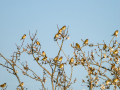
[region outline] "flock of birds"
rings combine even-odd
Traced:
[[[58,29],[58,33],[55,35],[54,39],[55,39],[60,36],[58,35],[61,34],[64,29],[65,31],[66,27],[67,26],[63,26],[59,31]],[[42,59],[43,61],[47,60],[47,57],[45,52],[43,51],[42,50],[42,55],[45,57]],[[58,57],[56,57],[55,56],[54,61],[60,61],[61,62],[63,58],[62,55],[58,60]],[[118,34],[118,30],[116,30],[112,36],[117,36]],[[77,42],[76,45],[76,49],[80,50],[80,46]],[[73,63],[74,62],[74,58],[72,57],[70,60],[69,64]],[[90,40],[86,39],[83,44],[86,44],[84,45],[88,44],[88,41]],[[0,87],[4,88],[6,85],[6,83],[5,83],[1,85],[0,86]],[[26,34],[24,34],[21,39],[22,40],[26,38]],[[114,50],[113,53],[113,54],[117,54],[118,52],[118,50]],[[59,68],[63,68],[64,64],[60,64]],[[20,87],[18,86],[23,86],[24,84],[22,81],[20,85],[17,86]],[[35,44],[40,45],[40,42],[38,41],[35,42],[37,43]],[[34,59],[37,61],[40,59],[38,57]],[[105,46],[104,47],[105,49]]]

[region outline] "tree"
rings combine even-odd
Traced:
[[[105,89],[109,89],[112,85],[114,86],[114,90],[117,90],[117,87],[120,88],[120,66],[119,62],[120,54],[119,56],[120,43],[113,39],[118,36],[118,30],[115,31],[113,35],[113,37],[108,45],[103,41],[105,43],[101,44],[97,43],[97,45],[91,44],[89,43],[89,39],[83,40],[82,39],[80,40],[84,43],[81,45],[78,44],[80,43],[70,44],[70,45],[74,50],[74,56],[72,57],[68,57],[64,52],[62,48],[64,41],[69,39],[68,31],[68,27],[66,30],[66,26],[63,26],[60,30],[57,25],[58,31],[54,37],[54,41],[57,42],[58,47],[59,45],[59,50],[57,56],[52,59],[48,58],[46,53],[43,50],[41,53],[41,43],[36,39],[37,31],[36,31],[35,35],[30,36],[30,32],[29,30],[29,35],[31,40],[31,44],[27,44],[25,49],[23,46],[24,42],[26,35],[25,33],[21,39],[23,41],[21,46],[18,46],[16,43],[17,51],[13,53],[12,59],[6,59],[0,52],[0,56],[7,62],[4,64],[0,63],[0,65],[8,69],[7,70],[7,71],[12,74],[15,75],[18,80],[19,84],[17,87],[17,90],[21,90],[28,89],[24,87],[24,82],[21,81],[19,77],[17,69],[20,69],[24,76],[27,76],[37,81],[41,82],[42,88],[44,90],[46,90],[46,88],[43,84],[47,81],[46,77],[50,79],[51,79],[52,90],[60,89],[63,90],[67,90],[69,89],[71,85],[75,83],[77,79],[75,78],[73,82],[71,81],[73,72],[73,67],[78,67],[76,66],[81,65],[84,67],[88,74],[87,77],[86,75],[87,80],[86,82],[83,78],[82,81],[82,82],[87,84],[85,85],[90,89],[88,90],[93,90],[95,87],[100,88],[103,90]],[[34,60],[43,70],[43,77],[38,76],[31,68],[27,63],[29,61],[25,61],[25,63],[24,65],[21,61],[20,63],[20,57],[23,53],[24,52],[25,52],[30,55],[32,55]],[[88,57],[86,54],[83,50],[84,46],[85,48],[86,46],[93,47],[97,47],[98,49],[91,50],[90,54],[88,50]],[[70,77],[66,75],[66,70],[65,72],[64,66],[66,66],[69,65],[71,66],[71,72]],[[63,57],[64,56],[60,56],[61,51],[63,53],[66,58],[66,61],[64,62],[62,61]],[[51,70],[50,72],[46,67],[42,66],[48,64]],[[7,88],[6,83],[4,86],[4,84],[0,86],[5,90]],[[110,65],[110,67],[103,66],[104,62],[105,63]],[[101,60],[96,60],[95,57],[96,54],[100,59]],[[58,44],[58,40],[62,40],[61,45]],[[112,76],[112,77],[106,74],[106,72],[109,72]],[[98,84],[98,83],[101,79],[102,80],[102,84]],[[17,63],[18,61],[21,65],[22,66],[18,66]],[[32,75],[28,74],[29,71],[30,73],[31,71]],[[23,48],[23,50],[22,51],[22,46]],[[94,54],[95,51],[95,56]],[[100,51],[100,56],[99,54]],[[41,60],[39,59],[42,58]],[[22,68],[23,66],[23,70]]]

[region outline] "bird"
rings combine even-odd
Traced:
[[[112,36],[117,36],[118,34],[118,30],[116,30]]]
[[[111,64],[111,70],[115,68],[115,64]]]
[[[54,39],[58,38],[59,37],[59,33],[57,33],[54,37]]]
[[[102,59],[105,58],[106,58],[106,54],[104,54],[102,58]]]
[[[66,26],[64,26],[60,29],[65,30],[66,28]]]
[[[106,50],[107,46],[108,45],[104,44],[103,49],[104,50]]]
[[[39,57],[36,57],[35,60],[38,61],[39,59]]]
[[[74,58],[72,57],[70,60],[69,64],[73,63],[74,62]]]
[[[59,65],[60,70],[62,67],[63,69],[64,64],[63,63]]]
[[[24,85],[24,84],[22,81],[20,85],[17,86],[20,87]]]
[[[42,52],[42,55],[45,56],[46,56],[46,54],[43,50]]]
[[[1,85],[0,86],[0,87],[4,88],[6,85],[6,83],[5,83]]]
[[[61,62],[63,58],[62,56],[61,56],[58,61],[60,61]]]
[[[104,84],[108,85],[110,82],[110,80],[108,80],[104,82],[106,83]]]
[[[83,44],[86,44],[84,45],[88,44],[88,41],[90,40],[86,39]]]
[[[60,35],[62,33],[62,29],[61,28],[58,32]]]
[[[118,80],[118,78],[116,78],[112,81],[116,83]]]
[[[118,54],[119,53],[117,49],[113,51],[113,54]]]
[[[38,41],[35,42],[37,43],[35,44],[40,45],[40,42]]]
[[[80,49],[80,46],[77,42],[76,44],[76,48],[77,50]]]
[[[21,39],[21,40],[26,38],[26,34],[24,34]]]
[[[42,59],[43,61],[47,60],[47,56],[46,56]]]
[[[58,56],[57,55],[54,59],[54,61],[57,61],[58,60]]]

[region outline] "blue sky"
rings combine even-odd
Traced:
[[[18,0],[0,0],[0,51],[7,59],[11,59],[11,54],[12,56],[14,51],[17,51],[16,44],[20,46],[22,42],[20,40],[23,34],[26,34],[27,36],[24,43],[24,47],[29,43],[30,45],[31,41],[29,37],[29,29],[32,35],[33,34],[37,31],[37,35],[36,37],[40,42],[42,46],[41,51],[45,51],[48,57],[49,58],[53,58],[57,55],[59,48],[57,45],[57,43],[53,41],[54,36],[57,32],[57,24],[60,28],[65,25],[68,27],[69,26],[68,32],[70,36],[70,39],[64,42],[63,47],[64,52],[71,57],[73,56],[73,51],[74,51],[70,46],[73,42],[82,45],[82,43],[81,39],[85,40],[85,39],[89,38],[89,43],[103,43],[103,39],[108,45],[110,41],[115,30],[120,30],[120,4],[119,6],[120,1],[118,0],[73,0],[43,0]],[[0,67],[0,72],[1,70],[0,78],[1,76],[0,83],[1,84],[5,82],[6,82],[8,86],[7,90],[15,90],[16,86],[18,85],[18,81],[15,76],[14,76],[6,71],[6,69],[1,66]],[[73,78],[77,78],[77,79],[76,83],[72,85],[72,86],[74,90],[78,90],[87,89],[86,87],[80,85],[83,85],[81,79],[84,78],[87,73],[82,66],[77,66],[79,67],[74,67]],[[26,76],[23,76],[19,69],[19,74],[20,78],[25,84],[24,86],[30,90],[34,90],[32,89],[39,90],[40,87],[41,89],[41,83],[37,81],[33,80]],[[29,66],[33,70],[40,76],[42,77],[41,72],[42,74],[42,69],[34,62],[33,57],[25,53],[23,53],[21,57],[21,62],[24,61],[28,61]],[[51,85],[50,80],[48,80],[45,85],[45,86],[49,88],[48,90],[51,90]],[[65,68],[69,77],[70,75],[70,68],[69,66]],[[87,48],[83,49],[87,52],[88,50],[95,49],[93,48],[85,47]],[[61,51],[60,55],[63,56],[63,62],[67,60],[66,59]],[[117,38],[114,38],[120,42],[120,35],[119,33]],[[4,59],[0,58],[0,63],[4,63]],[[49,66],[45,66],[45,67],[49,69]],[[60,45],[61,41],[59,41]]]

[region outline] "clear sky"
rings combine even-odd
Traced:
[[[26,34],[27,36],[24,43],[24,47],[29,43],[30,45],[31,41],[29,37],[29,29],[32,35],[33,34],[37,31],[37,37],[41,44],[41,51],[45,51],[48,57],[49,58],[53,58],[57,55],[59,48],[57,45],[57,43],[53,41],[54,36],[57,32],[57,24],[60,28],[65,25],[68,27],[69,26],[68,32],[70,36],[70,39],[64,42],[63,47],[64,52],[71,57],[73,56],[73,52],[74,50],[70,46],[73,42],[78,43],[82,46],[82,42],[81,39],[86,40],[84,39],[89,39],[89,43],[103,43],[103,39],[108,45],[110,41],[115,30],[120,30],[120,0],[66,0],[14,0],[0,0],[0,53],[2,53],[7,59],[11,59],[11,54],[12,56],[14,51],[17,51],[16,44],[20,46],[23,43],[20,40],[23,34]],[[19,83],[15,76],[7,72],[6,69],[1,66],[0,67],[0,84],[6,82],[8,86],[6,90],[15,90],[15,89]],[[80,86],[86,84],[82,84],[82,78],[84,79],[87,74],[87,73],[82,66],[78,66],[73,68],[74,72],[72,82],[76,77],[77,79],[76,83],[72,85],[73,90],[77,90],[88,89],[84,86]],[[41,89],[41,83],[37,81],[33,80],[26,76],[23,76],[18,68],[16,68],[18,71],[20,79],[24,82],[24,86],[30,90],[39,90],[40,87]],[[26,61],[28,61],[29,67],[33,70],[41,77],[42,77],[42,70],[35,62],[32,56],[25,53],[23,53],[21,57],[21,62]],[[51,90],[51,84],[49,79],[48,78],[46,84],[45,82],[45,87],[48,87],[48,90]],[[66,71],[68,75],[69,77],[70,75],[70,70],[71,72],[70,66],[66,67]],[[63,56],[63,63],[67,60],[64,56],[62,52],[61,51],[60,55]],[[92,48],[86,47],[85,51],[88,52],[86,51],[90,50],[95,48]],[[4,59],[0,57],[0,63],[4,63]],[[116,39],[120,42],[120,33]],[[45,66],[45,67],[49,69],[49,66]],[[60,40],[59,45],[61,42]],[[97,62],[97,57],[96,60]]]

